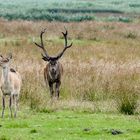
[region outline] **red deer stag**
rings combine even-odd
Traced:
[[[69,46],[67,43],[67,38],[68,32],[65,28],[66,32],[64,33],[63,31],[62,33],[64,37],[65,42],[64,47],[64,49],[56,56],[49,56],[44,46],[43,39],[43,34],[45,33],[46,29],[45,29],[43,30],[42,30],[40,34],[41,44],[36,44],[38,43],[34,42],[36,46],[42,49],[44,54],[42,54],[42,58],[43,60],[48,62],[45,68],[44,69],[44,77],[46,85],[48,84],[46,83],[48,83],[50,91],[51,99],[54,95],[54,91],[53,86],[55,83],[55,96],[58,100],[59,96],[59,90],[61,82],[61,77],[63,72],[63,68],[61,64],[58,60],[59,60],[66,50],[67,49],[71,47],[72,46],[72,42]]]
[[[10,68],[9,64],[11,59],[12,59],[12,54],[9,54],[9,56],[5,58],[1,55],[0,56],[0,65],[2,68],[1,84],[0,85],[2,93],[2,119],[4,115],[5,105],[5,98],[7,94],[10,97],[9,102],[9,106],[11,114],[11,118],[12,116],[12,104],[14,103],[15,108],[14,117],[16,117],[18,104],[18,100],[20,92],[21,86],[21,78],[18,72],[11,68]]]

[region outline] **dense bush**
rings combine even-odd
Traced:
[[[116,102],[117,101],[118,110],[122,113],[130,115],[134,114],[137,106],[138,95],[135,90],[134,87],[133,87],[128,84],[130,82],[128,82],[124,81],[120,82],[118,88],[116,92],[117,96]]]

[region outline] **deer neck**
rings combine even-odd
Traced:
[[[3,67],[2,71],[3,81],[4,79],[4,84],[8,84],[9,82],[9,67],[7,66],[5,67]]]
[[[59,66],[56,71],[56,73],[51,73],[53,72],[49,71],[49,75],[51,80],[55,80],[59,78],[59,72],[60,74],[59,68]]]

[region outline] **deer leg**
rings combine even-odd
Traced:
[[[61,84],[60,80],[59,82],[56,82],[56,96],[58,100],[59,98],[59,89]]]
[[[11,116],[12,118],[12,95],[10,95],[9,104],[9,105]]]
[[[50,95],[52,99],[53,96],[53,92],[54,94],[53,87],[53,83],[49,83]]]
[[[18,95],[15,95],[15,103],[14,101],[15,109],[14,116],[16,119],[17,114],[18,102]]]
[[[5,96],[2,96],[2,119],[4,115],[5,105]]]

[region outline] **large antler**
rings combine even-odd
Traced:
[[[46,50],[44,46],[43,39],[43,34],[45,33],[46,29],[45,27],[45,29],[41,31],[40,35],[41,43],[40,45],[35,42],[34,42],[36,46],[42,49],[45,55],[45,56],[42,54],[43,59],[49,61],[50,60],[50,56],[48,55]]]
[[[64,37],[65,41],[64,48],[62,51],[63,52],[61,52],[55,57],[51,57],[48,55],[46,50],[44,46],[43,39],[43,34],[45,33],[46,29],[45,27],[45,29],[41,31],[40,37],[41,41],[41,45],[40,45],[35,42],[34,42],[36,46],[42,49],[45,55],[45,56],[42,54],[44,60],[48,61],[51,60],[56,60],[60,58],[64,53],[66,50],[67,49],[71,47],[72,46],[72,42],[69,46],[67,43],[67,38],[68,32],[65,27],[65,31],[66,29],[65,34],[63,31],[62,33]]]
[[[67,39],[68,32],[65,27],[66,32],[65,30],[65,34],[63,31],[62,33],[64,37],[65,41],[64,48],[61,53],[60,53],[55,57],[54,58],[54,59],[58,59],[63,55],[66,50],[67,49],[71,47],[72,46],[72,42],[69,46],[67,43],[68,42]]]

